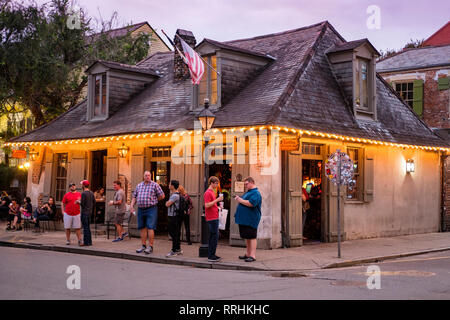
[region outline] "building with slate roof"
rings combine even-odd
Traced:
[[[206,39],[198,44],[192,32],[181,30],[177,31],[218,73],[207,67],[199,85],[192,85],[188,71],[177,52],[157,52],[134,66],[127,66],[98,61],[85,70],[89,77],[89,94],[86,100],[51,122],[10,142],[12,148],[26,148],[35,156],[29,176],[29,194],[34,201],[55,194],[58,201],[70,182],[87,179],[106,186],[107,202],[114,196],[112,181],[119,179],[125,182],[129,202],[131,192],[141,180],[146,169],[164,189],[172,179],[179,180],[193,199],[194,208],[191,214],[191,240],[200,241],[204,168],[206,160],[209,174],[219,176],[222,193],[240,195],[244,194],[243,179],[252,175],[263,197],[262,217],[258,230],[258,248],[295,247],[310,241],[337,242],[337,187],[330,182],[325,171],[325,161],[337,150],[347,153],[353,161],[355,174],[347,186],[341,188],[341,223],[343,240],[440,231],[441,225],[441,156],[450,151],[448,143],[433,132],[384,79],[377,74],[375,62],[379,53],[367,39],[348,42],[326,21],[311,26],[258,37],[222,42]],[[231,245],[244,245],[233,218],[237,203],[228,196],[223,205],[230,213],[223,235]],[[197,117],[204,107],[206,97],[215,116],[214,126],[203,135]],[[159,210],[158,232],[165,232],[167,217],[163,204]],[[302,212],[302,188],[309,194],[305,221]],[[208,140],[208,148],[203,152],[204,140]],[[107,208],[106,220],[111,218]]]

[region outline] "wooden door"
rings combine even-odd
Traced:
[[[288,152],[287,159],[287,181],[284,183],[287,183],[287,200],[286,207],[287,211],[286,218],[287,247],[293,247],[300,246],[303,244],[302,235],[303,237],[302,228],[303,228],[302,223],[302,157],[300,152],[294,151]]]

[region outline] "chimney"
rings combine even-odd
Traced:
[[[179,81],[187,79],[190,77],[189,70],[188,66],[186,65],[176,49],[174,51],[174,80]],[[196,44],[196,40],[192,32],[187,30],[177,29],[176,34],[182,38],[188,45],[194,48]],[[181,43],[178,37],[174,36],[174,42],[175,46],[184,54]]]

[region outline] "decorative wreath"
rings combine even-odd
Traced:
[[[326,176],[330,179],[332,183],[336,184],[345,185],[351,184],[353,182],[354,170],[354,164],[348,154],[340,152],[336,152],[331,154],[329,158],[325,161],[325,168]],[[341,178],[339,183],[338,174],[338,166],[339,156],[341,159]]]

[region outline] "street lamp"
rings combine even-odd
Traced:
[[[205,98],[204,101],[204,109],[198,114],[197,119],[201,122],[202,128],[202,137],[204,137],[204,132],[211,129],[215,119],[215,115],[209,110],[209,99]],[[201,245],[199,249],[199,257],[208,257],[208,227],[206,222],[205,211],[205,206],[203,206],[204,210],[201,220]],[[205,158],[204,171],[204,194],[208,188],[208,167],[206,163],[206,159]],[[208,142],[205,138],[205,151],[207,150]]]

